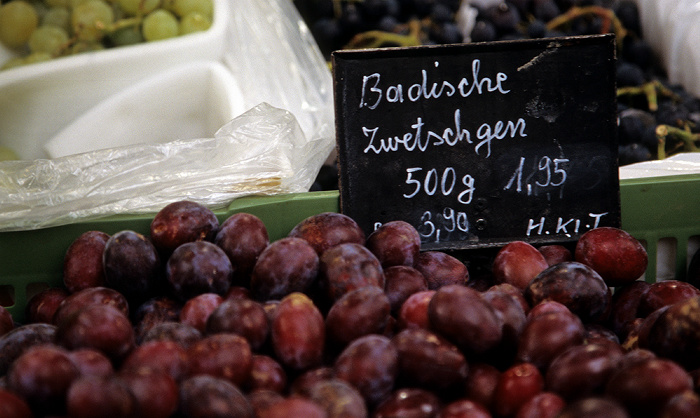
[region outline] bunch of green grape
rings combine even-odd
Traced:
[[[165,39],[209,29],[213,18],[213,0],[11,0],[0,5],[0,43],[17,52],[18,56],[5,62],[0,69],[4,69],[84,52]]]

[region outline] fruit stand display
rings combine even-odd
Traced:
[[[621,227],[593,228],[574,240],[535,247],[523,240],[492,248],[422,252],[420,232],[401,220],[384,223],[368,234],[340,210],[337,174],[330,165],[323,167],[311,192],[241,197],[216,210],[183,198],[144,215],[119,214],[43,228],[0,232],[0,416],[5,417],[400,417],[700,417],[700,192],[700,177],[691,174],[620,180]],[[459,40],[464,29],[451,23],[457,5],[445,1],[328,1],[297,1],[323,47],[338,48],[350,41],[357,47],[376,41],[395,45]],[[627,41],[638,40],[629,2],[530,0],[483,7],[468,33],[474,41],[484,37],[546,36],[546,32],[567,28],[626,31],[620,59],[628,56]],[[639,79],[619,89],[620,120],[621,156],[644,141],[631,133],[652,130],[659,146],[645,150],[646,157],[662,158],[696,142],[699,100],[666,82],[649,66]],[[387,7],[409,4],[414,10],[388,16]],[[337,30],[353,23],[357,37]],[[631,74],[621,63],[618,82]],[[341,44],[323,44],[329,33]],[[368,20],[383,26],[367,28]]]

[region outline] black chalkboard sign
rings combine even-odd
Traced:
[[[620,212],[616,125],[615,70],[615,41],[612,35],[590,36],[469,44],[339,51],[332,53],[341,211],[355,219],[368,234],[383,222],[402,219],[414,225],[422,235],[424,249],[456,249],[496,246],[518,239],[536,243],[571,241],[595,226],[620,226]]]

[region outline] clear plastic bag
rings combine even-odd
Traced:
[[[223,61],[230,69],[244,94],[246,112],[220,128],[213,138],[179,140],[158,144],[134,145],[70,155],[59,158],[0,162],[0,231],[42,228],[113,215],[155,212],[170,202],[185,199],[196,201],[212,208],[225,206],[234,199],[245,195],[291,193],[308,191],[318,171],[334,149],[334,117],[331,74],[314,40],[292,3],[287,0],[236,0],[232,2],[232,20]]]

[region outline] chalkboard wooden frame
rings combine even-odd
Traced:
[[[423,249],[462,249],[499,246],[517,239],[537,244],[574,241],[585,231],[596,226],[620,226],[620,206],[617,149],[615,75],[615,40],[613,34],[451,45],[337,51],[332,54],[341,212],[354,218],[368,235],[381,223],[401,219],[413,224],[421,233]]]

